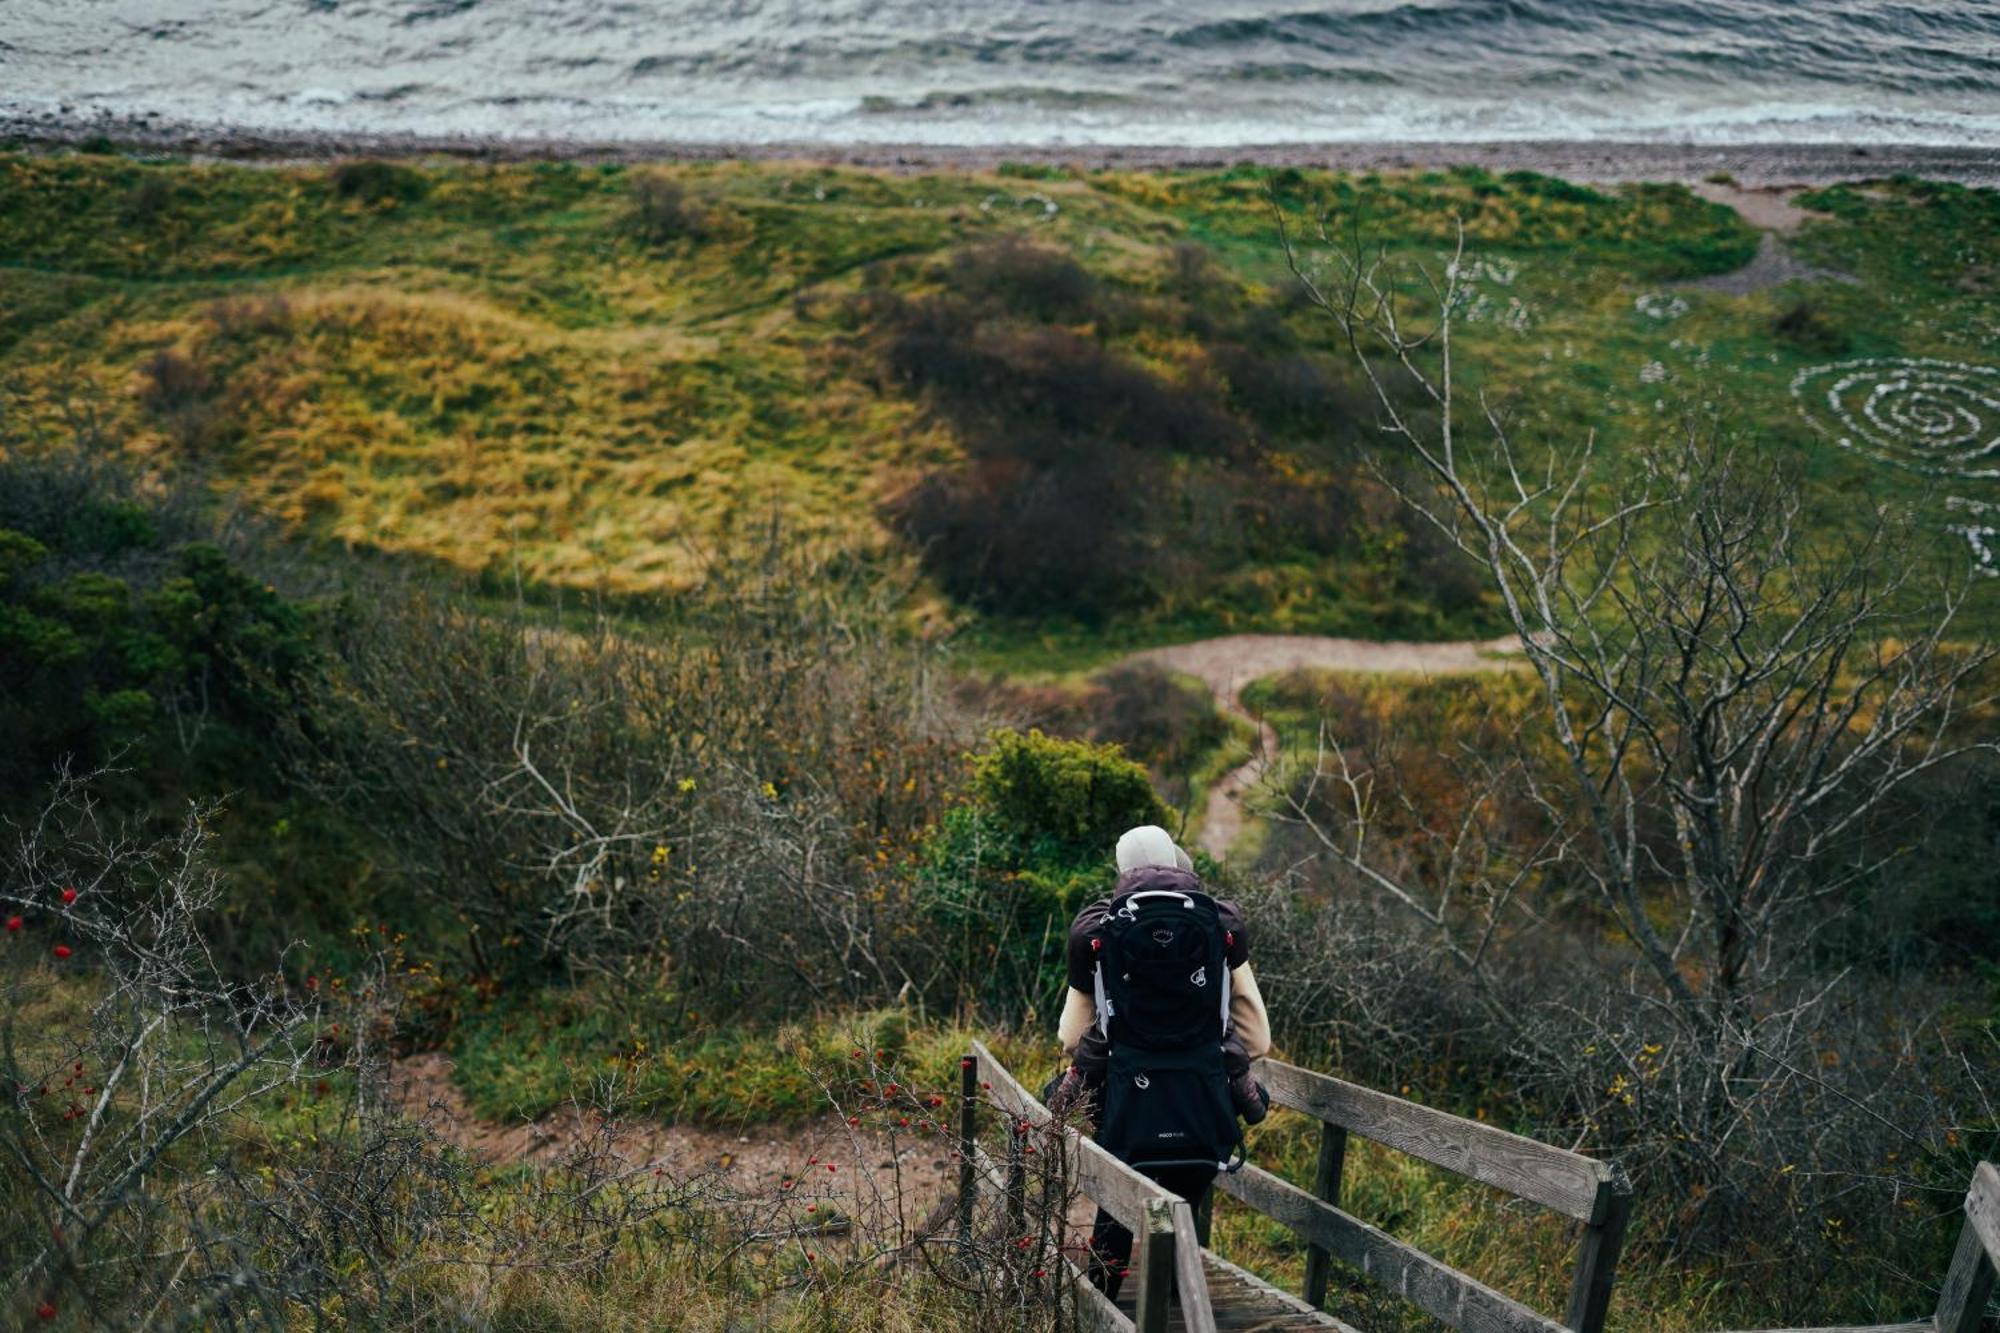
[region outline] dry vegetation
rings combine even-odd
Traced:
[[[1994,768],[1931,762],[1991,732],[1983,665],[1915,589],[1935,574],[1924,517],[1853,504],[1921,490],[1800,425],[1786,386],[1826,350],[1962,356],[1989,298],[1956,289],[1928,241],[1991,232],[1987,197],[1912,183],[1823,194],[1802,245],[1864,286],[1635,307],[1669,282],[1746,259],[1756,238],[1734,218],[1672,187],[1601,194],[1530,176],[1335,177],[1255,172],[898,177],[793,166],[220,168],[0,156],[0,761],[9,848],[1,1132],[9,1317],[89,1325],[920,1328],[1059,1319],[1048,1278],[1064,1200],[1052,1181],[1043,1224],[963,1267],[928,1210],[882,1199],[835,1238],[793,1188],[746,1194],[638,1158],[619,1121],[657,1115],[715,1127],[815,1123],[837,1106],[874,1131],[933,1141],[963,1039],[998,1029],[1025,1078],[1046,1072],[1062,922],[1104,884],[1111,839],[1171,811],[1232,742],[1184,681],[1134,668],[1041,683],[965,674],[938,628],[971,622],[1001,664],[1202,628],[1525,632],[1538,672],[1425,683],[1296,678],[1250,693],[1293,742],[1272,793],[1289,814],[1254,867],[1209,868],[1247,906],[1285,1052],[1384,1087],[1628,1162],[1641,1207],[1614,1320],[1638,1330],[1901,1318],[1922,1309],[1970,1161],[1993,1154]],[[1435,260],[1456,212],[1490,251],[1454,274],[1466,407],[1429,396],[1434,351],[1296,297],[1270,238],[1272,202],[1378,227],[1395,259]],[[1356,1150],[1356,1212],[1525,1298],[1547,1297],[1569,1240],[1445,1179]],[[604,1111],[604,1133],[569,1163],[503,1169],[468,1161],[380,1097],[386,1055],[449,1050],[470,1106],[495,1118]],[[1385,422],[1409,445],[1491,427],[1535,464],[1595,426],[1600,447],[1573,493],[1381,449]],[[1301,1262],[1297,1238],[1224,1209],[1224,1249],[1284,1275]],[[1762,777],[1725,792],[1701,774],[1738,737],[1763,731],[1784,742]],[[1313,1142],[1282,1115],[1257,1135],[1258,1157],[1302,1178]],[[1663,452],[1661,422],[1714,424],[1690,454]],[[1343,1313],[1370,1330],[1406,1325],[1350,1288]],[[1991,609],[1953,583],[1970,641]],[[1408,355],[1372,386],[1359,359]],[[1740,416],[1698,410],[1721,382]],[[1792,777],[1853,774],[1820,797]],[[91,784],[49,786],[64,755]],[[1517,525],[1556,518],[1553,547]]]

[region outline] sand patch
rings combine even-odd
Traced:
[[[1691,190],[1701,198],[1733,208],[1748,224],[1766,230],[1789,234],[1817,215],[1797,205],[1795,201],[1805,188],[1797,186],[1772,186],[1744,187],[1734,183],[1703,180],[1690,185]]]
[[[1688,280],[1673,284],[1677,288],[1720,292],[1727,295],[1740,296],[1771,289],[1792,282],[1838,282],[1852,284],[1858,281],[1852,275],[1810,264],[1793,255],[1775,231],[1767,231],[1763,236],[1757,253],[1749,263],[1733,271]]]

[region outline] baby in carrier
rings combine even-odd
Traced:
[[[1163,828],[1142,825],[1123,834],[1116,849],[1119,878],[1113,894],[1084,906],[1073,920],[1068,937],[1068,989],[1057,1035],[1071,1063],[1048,1091],[1051,1108],[1060,1109],[1098,1091],[1104,1084],[1111,1044],[1097,1020],[1093,978],[1097,959],[1089,941],[1118,901],[1132,893],[1164,889],[1201,890],[1201,881],[1193,872],[1191,860]],[[1250,1072],[1252,1062],[1269,1052],[1269,1016],[1249,962],[1249,935],[1236,903],[1220,899],[1215,903],[1223,926],[1231,991],[1230,1022],[1221,1046],[1233,1105],[1246,1124],[1259,1124],[1268,1113],[1269,1097]]]
[[[1186,855],[1162,828],[1146,825],[1126,832],[1116,848],[1119,877],[1114,893],[1085,907],[1072,922],[1067,953],[1068,991],[1058,1034],[1071,1063],[1045,1093],[1057,1111],[1084,1102],[1096,1120],[1099,1143],[1199,1208],[1222,1162],[1242,1147],[1238,1117],[1254,1125],[1266,1116],[1270,1099],[1250,1073],[1251,1062],[1269,1051],[1269,1020],[1248,959],[1248,933],[1236,905],[1208,898]],[[1101,1211],[1092,1235],[1093,1280],[1114,1296],[1132,1245],[1131,1232]]]

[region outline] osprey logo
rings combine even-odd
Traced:
[[[1196,987],[1205,987],[1207,983],[1206,968],[1204,964],[1191,974],[1190,981]]]

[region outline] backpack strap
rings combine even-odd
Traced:
[[[1221,969],[1222,979],[1220,989],[1221,1029],[1224,1040],[1230,1036],[1233,1028],[1231,1009],[1232,1003],[1232,972],[1225,952]]]

